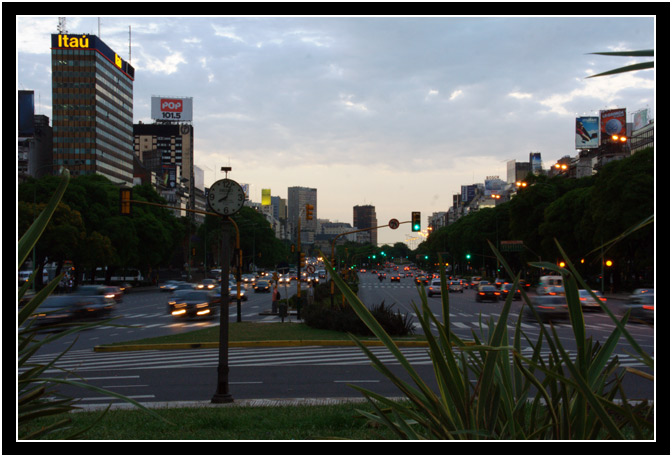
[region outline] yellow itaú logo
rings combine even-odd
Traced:
[[[122,60],[115,52],[115,65],[119,68],[121,69],[122,67]]]
[[[58,35],[58,47],[67,48],[89,48],[89,39],[86,35],[82,35],[79,37],[70,36],[66,35]]]

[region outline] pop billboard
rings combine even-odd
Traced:
[[[153,97],[151,99],[151,118],[157,120],[180,121],[185,121],[192,122],[193,114],[192,98],[162,97]]]
[[[588,117],[582,117],[576,118],[576,124],[575,147],[577,149],[582,149],[597,148],[599,145],[599,117],[595,116],[590,116]]]
[[[626,108],[618,109],[600,111],[600,142],[604,144],[612,141],[612,135],[616,135],[625,137],[627,135],[626,126]]]

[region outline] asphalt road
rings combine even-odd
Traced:
[[[128,327],[105,326],[81,332],[72,348],[58,363],[58,367],[73,370],[92,384],[124,394],[141,402],[210,401],[217,388],[218,349],[211,349],[101,353],[92,351],[95,345],[189,331],[207,326],[218,325],[219,320],[203,321],[175,321],[166,312],[167,294],[156,291],[127,294],[114,313],[120,318],[115,323]],[[354,384],[388,396],[398,396],[399,392],[386,378],[375,370],[357,347],[308,346],[302,347],[229,348],[229,390],[234,400],[252,399],[362,397],[349,384]],[[451,326],[460,337],[471,340],[473,331],[479,334],[489,318],[498,319],[503,303],[475,303],[473,290],[467,290],[463,293],[450,293]],[[376,305],[383,301],[413,315],[411,303],[420,304],[417,290],[411,278],[403,278],[401,283],[379,282],[375,275],[360,274],[359,296],[367,306]],[[241,303],[242,321],[279,322],[279,317],[263,314],[270,309],[270,294],[255,294],[250,292],[248,301]],[[605,341],[615,326],[604,313],[587,313],[585,317],[587,332],[597,341]],[[404,352],[425,380],[434,380],[433,369],[426,348],[403,348]],[[626,379],[626,390],[630,398],[653,398],[653,383],[628,375]],[[628,324],[628,328],[642,348],[654,354],[653,329],[645,325]],[[72,390],[68,388],[62,391],[81,399],[79,405],[105,405],[119,400],[89,391]],[[643,369],[643,365],[632,356],[630,346],[622,337],[615,351],[623,365]],[[50,345],[34,357],[47,361],[74,341],[74,336]],[[558,322],[555,326],[564,346],[572,352],[574,340],[570,323]],[[375,348],[376,353],[401,374],[400,367],[384,348]],[[524,322],[523,329],[536,342],[538,324]],[[514,325],[522,302],[514,302],[509,320],[510,329]],[[428,298],[432,311],[440,317],[440,297]],[[608,306],[615,312],[620,313],[619,302],[610,299]],[[237,322],[236,305],[230,307],[230,322]],[[293,294],[297,288],[293,283],[286,292]]]

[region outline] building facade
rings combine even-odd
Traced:
[[[116,183],[131,186],[133,181],[133,93],[134,69],[95,35],[52,34],[51,39],[52,91],[53,166],[54,173],[62,166],[68,169],[73,176],[84,174],[101,174]]]
[[[353,227],[360,229],[364,229],[378,226],[376,214],[375,210],[375,206],[369,205],[359,205],[353,207]],[[363,233],[369,233],[368,241],[375,246],[377,246],[377,228]]]
[[[288,225],[292,227],[292,240],[296,242],[297,238],[296,230],[298,225],[299,216],[301,219],[301,242],[311,244],[314,242],[315,236],[317,229],[317,188],[297,187],[288,187],[287,209]],[[305,204],[313,204],[313,220],[305,220]]]

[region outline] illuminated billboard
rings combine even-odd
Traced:
[[[271,205],[271,190],[269,189],[262,189],[262,193],[261,202],[262,206],[266,206]]]
[[[577,149],[584,149],[597,148],[599,145],[599,117],[595,116],[590,116],[588,117],[582,117],[576,118],[576,124],[575,147]]]
[[[153,97],[151,99],[151,118],[157,120],[180,121],[184,121],[191,122],[193,118],[193,108],[192,103],[193,99],[190,97],[186,98],[170,97]]]
[[[627,136],[626,127],[626,108],[616,109],[600,111],[600,143],[604,144],[612,141],[612,136],[625,137]]]

